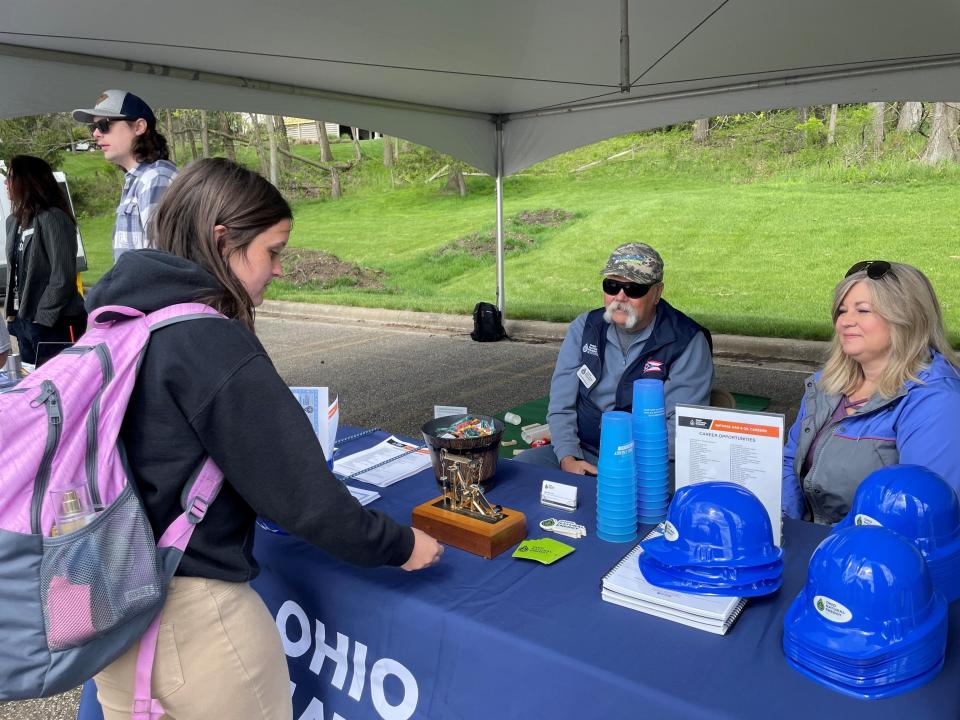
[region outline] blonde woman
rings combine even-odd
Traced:
[[[960,446],[955,429],[960,413],[960,361],[947,341],[939,302],[928,279],[913,266],[879,260],[855,263],[834,291],[833,314],[835,330],[830,357],[823,370],[808,379],[798,417],[789,433],[784,452],[782,507],[786,515],[823,524],[836,523],[846,515],[857,486],[868,474],[881,467],[898,463],[920,464],[936,471],[960,492]]]

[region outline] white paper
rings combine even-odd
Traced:
[[[699,406],[676,405],[675,428],[676,489],[702,481],[730,481],[744,486],[759,498],[768,512],[772,526],[775,544],[780,547],[782,538],[782,520],[781,509],[784,418],[782,414],[750,412]]]
[[[428,449],[402,441],[395,436],[391,436],[374,447],[335,460],[334,472],[343,477],[355,476],[350,479],[375,485],[379,487],[385,487],[427,468],[432,464]],[[386,463],[378,468],[381,463]]]
[[[347,485],[346,487],[355,498],[364,506],[380,498],[381,496],[379,492],[359,488]]]
[[[434,405],[434,419],[442,417],[457,415],[467,415],[468,413],[467,407],[457,406]]]

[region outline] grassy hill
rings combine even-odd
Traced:
[[[927,272],[938,291],[955,341],[960,339],[960,307],[956,277],[960,259],[956,238],[960,169],[952,164],[929,169],[915,161],[924,144],[923,136],[890,133],[881,156],[875,157],[864,139],[868,116],[861,107],[842,110],[836,145],[823,145],[818,127],[797,130],[794,113],[755,114],[726,119],[705,146],[692,143],[688,128],[618,137],[560,155],[504,181],[506,218],[543,209],[563,210],[570,217],[555,224],[548,215],[507,222],[512,245],[506,261],[506,303],[508,316],[564,321],[600,303],[599,271],[610,250],[619,243],[639,239],[656,247],[666,260],[665,297],[717,332],[805,338],[830,337],[829,306],[832,287],[857,260],[881,258],[912,263]],[[446,162],[421,149],[401,156],[393,172],[382,166],[382,140],[363,142],[364,161],[346,183],[344,199],[296,200],[291,248],[324,252],[377,273],[375,283],[345,273],[334,278],[321,274],[306,286],[278,280],[270,290],[270,298],[468,314],[477,300],[495,300],[495,264],[488,239],[495,225],[494,184],[488,177],[467,177],[469,194],[464,198],[440,192],[446,178],[424,182]],[[110,265],[110,214],[80,218],[91,261],[88,281],[97,279]],[[80,154],[66,159],[66,172],[107,185],[120,177],[96,154]],[[352,158],[353,147],[346,144],[333,146],[339,160]],[[296,152],[316,160],[319,146],[296,146]]]

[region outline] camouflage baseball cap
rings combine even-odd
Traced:
[[[610,256],[601,274],[605,276],[620,276],[641,284],[654,284],[662,281],[663,275],[663,261],[659,253],[647,244],[641,243],[627,243],[616,248]]]

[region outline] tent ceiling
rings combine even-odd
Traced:
[[[609,136],[703,116],[757,109],[842,101],[951,98],[960,76],[960,5],[953,0],[809,0],[803,3],[763,0],[629,0],[631,93],[620,93],[620,0],[487,0],[483,3],[448,0],[346,2],[342,0],[163,0],[5,0],[0,7],[0,115],[5,117],[86,107],[106,87],[131,88],[155,106],[240,110],[318,118],[385,132],[436,147],[493,174],[497,163],[492,117],[504,118],[504,173],[509,174],[556,153]]]

